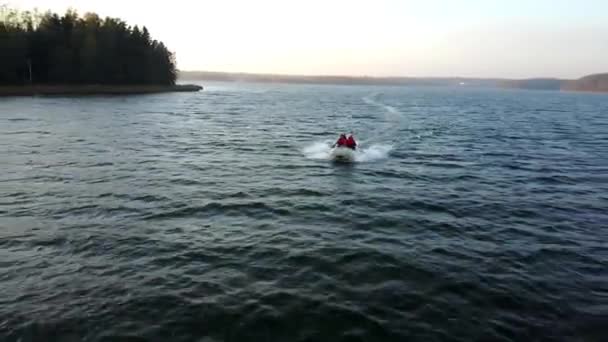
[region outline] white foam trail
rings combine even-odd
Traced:
[[[360,162],[370,162],[388,158],[389,154],[393,147],[391,145],[377,144],[373,144],[368,148],[360,148],[355,155],[355,161]]]
[[[394,107],[389,105],[383,105],[383,108],[389,112],[393,114],[397,114],[401,113]]]
[[[381,103],[376,101],[374,98],[378,96],[378,94],[372,94],[372,95],[364,97],[362,99],[365,103],[383,108],[383,109],[392,114],[399,114],[399,113],[398,109],[392,106]]]
[[[318,159],[325,160],[329,159],[330,155],[331,148],[331,144],[324,142],[316,142],[311,145],[304,148],[303,152],[306,157],[310,159]]]
[[[379,144],[373,144],[368,147],[361,147],[356,150],[355,155],[355,162],[370,162],[388,158],[389,154],[393,147],[391,145]],[[303,152],[306,157],[310,159],[323,160],[331,160],[331,149],[332,151],[331,143],[326,141],[324,142],[315,142],[303,149]]]

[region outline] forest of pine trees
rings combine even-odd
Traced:
[[[94,13],[88,13],[82,16],[71,10],[61,16],[51,13],[21,12],[5,7],[0,7],[0,85],[51,84],[87,84],[130,85],[137,84],[174,85],[177,73],[174,56],[163,43],[152,39],[146,28],[132,27],[119,19],[111,18],[102,19]]]

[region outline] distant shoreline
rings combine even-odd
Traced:
[[[491,78],[443,77],[379,77],[353,76],[309,75],[265,74],[200,71],[180,71],[178,78],[184,81],[216,81],[239,82],[282,83],[307,84],[372,85],[425,86],[460,86],[536,90],[567,91],[604,93],[608,92],[608,73],[590,75],[577,79],[539,78],[517,79]]]
[[[196,92],[202,90],[202,86],[190,84],[184,84],[182,85],[35,85],[13,86],[0,86],[0,97],[13,96],[57,95],[129,95],[174,92]]]

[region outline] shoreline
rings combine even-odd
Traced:
[[[183,81],[207,81],[271,83],[302,84],[358,85],[407,86],[456,86],[461,85],[465,86],[504,89],[515,89],[588,92],[601,93],[608,93],[608,73],[600,73],[588,75],[577,79],[570,79],[550,77],[539,77],[519,79],[500,78],[466,77],[456,76],[434,77],[382,76],[299,75],[281,74],[264,74],[236,72],[190,71],[180,71],[178,77]]]
[[[202,86],[191,84],[180,84],[178,85],[34,85],[12,86],[0,86],[0,97],[17,96],[54,95],[130,95],[175,92],[196,92],[202,90]]]

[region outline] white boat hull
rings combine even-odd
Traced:
[[[343,147],[337,147],[332,150],[330,155],[331,159],[337,162],[353,162],[355,159],[355,151],[349,148]]]

